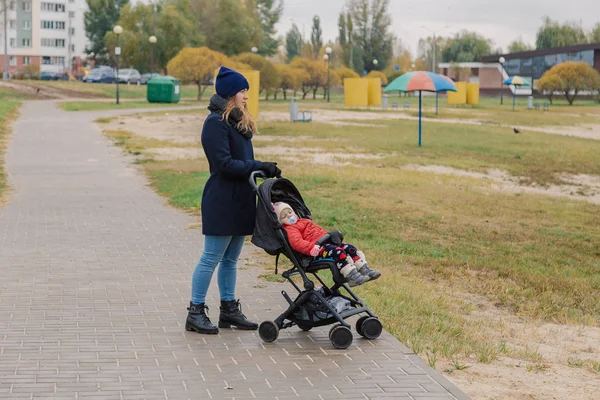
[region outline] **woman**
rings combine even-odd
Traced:
[[[209,108],[211,112],[204,122],[201,140],[210,168],[210,176],[204,188],[202,199],[202,231],[205,236],[204,252],[192,276],[192,296],[185,327],[186,331],[194,331],[207,334],[216,334],[219,330],[211,322],[206,313],[207,308],[205,300],[214,270],[220,263],[217,278],[221,302],[218,327],[225,328],[236,327],[240,329],[251,330],[257,329],[257,324],[248,320],[241,312],[239,300],[235,300],[235,293],[237,262],[246,236],[253,233],[255,220],[256,202],[255,194],[249,182],[249,175],[256,170],[263,170],[268,177],[280,176],[281,172],[274,162],[263,162],[255,160],[251,138],[257,131],[256,124],[246,105],[249,86],[247,81],[240,73],[221,66],[216,81],[216,94],[211,97]]]

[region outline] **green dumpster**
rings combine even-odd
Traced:
[[[158,76],[149,80],[147,84],[147,101],[151,103],[177,103],[180,101],[181,93],[181,84],[179,80],[171,76]]]

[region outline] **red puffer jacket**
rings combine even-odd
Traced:
[[[283,226],[287,234],[289,242],[292,248],[298,252],[306,255],[310,255],[310,252],[316,244],[316,241],[326,234],[328,232],[308,219],[299,219],[294,225],[285,225]]]

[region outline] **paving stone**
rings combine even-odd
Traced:
[[[61,112],[53,101],[24,102],[6,156],[6,169],[12,190],[8,203],[0,211],[0,398],[67,399],[304,399],[468,399],[462,392],[386,332],[376,341],[361,340],[357,334],[348,350],[334,350],[328,338],[329,327],[316,328],[307,333],[294,328],[282,331],[279,340],[270,344],[263,343],[257,333],[223,329],[219,335],[205,336],[183,331],[189,298],[191,276],[202,250],[201,231],[189,228],[199,222],[192,216],[172,208],[149,187],[146,179],[128,157],[104,137],[92,121],[100,117],[130,113],[135,111]],[[293,294],[293,286],[257,280],[261,272],[250,265],[242,265],[238,274],[238,290],[246,315],[258,321],[274,319],[286,306],[280,290]],[[207,297],[212,319],[218,318],[218,292],[215,279]],[[248,243],[241,258],[248,261],[258,250]]]

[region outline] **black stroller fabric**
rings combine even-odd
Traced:
[[[283,252],[283,239],[280,232],[281,224],[278,219],[273,210],[271,204],[278,202],[284,202],[290,205],[295,211],[300,218],[305,218],[312,219],[310,211],[306,206],[302,197],[297,189],[292,182],[284,178],[266,180],[260,185],[258,191],[259,199],[257,207],[255,227],[251,242],[257,246],[263,249],[270,255],[277,255]]]

